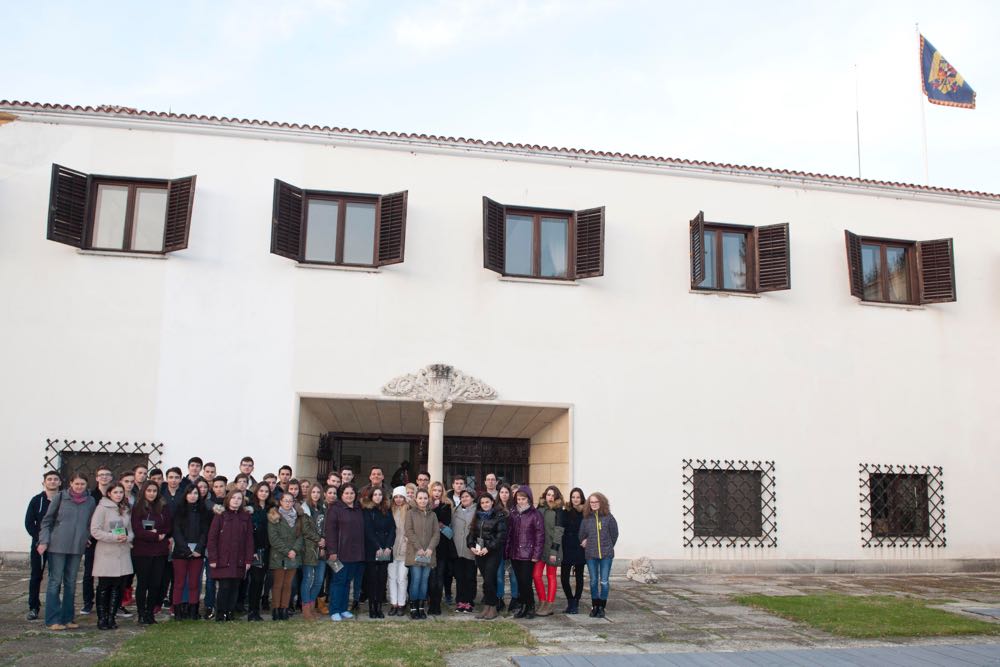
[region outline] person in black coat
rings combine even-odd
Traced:
[[[440,615],[445,573],[450,564],[451,559],[457,558],[457,553],[453,541],[447,533],[442,530],[444,534],[437,545],[435,566],[430,572],[428,584],[428,615]],[[430,506],[437,518],[440,530],[446,528],[451,532],[451,518],[453,505],[444,494],[444,486],[439,482],[432,482],[430,486]]]
[[[264,621],[260,614],[262,604],[264,589],[269,568],[270,549],[267,514],[274,505],[271,496],[271,488],[266,482],[262,482],[253,487],[251,498],[254,555],[251,567],[248,573],[248,615],[247,620],[251,622],[259,622]]]
[[[213,512],[207,509],[196,485],[189,485],[183,493],[184,497],[173,520],[173,537],[172,566],[174,574],[174,584],[172,596],[172,603],[175,620],[197,620],[199,616],[200,585],[209,528],[214,517]],[[185,588],[188,602],[184,602]]]
[[[373,487],[370,498],[362,501],[363,510],[366,571],[364,580],[367,587],[368,613],[370,618],[385,618],[381,608],[385,600],[389,563],[392,559],[392,550],[396,535],[396,526],[394,517],[390,510],[389,504],[380,487]]]
[[[45,516],[52,500],[59,491],[61,484],[61,479],[58,473],[52,469],[43,474],[43,490],[29,501],[25,516],[25,528],[31,538],[30,555],[31,574],[30,572],[28,601],[29,611],[27,620],[32,621],[38,619],[40,608],[40,586],[47,559],[47,554],[39,554],[37,550],[39,533],[42,520]]]
[[[585,496],[582,490],[578,487],[571,490],[564,517],[564,531],[562,539],[563,555],[560,574],[562,587],[567,601],[566,614],[578,614],[579,603],[583,590],[583,572],[586,564],[585,551],[580,545],[579,531],[583,516],[583,511],[585,504]],[[575,590],[571,588],[570,581],[571,577],[575,572]]]
[[[484,491],[478,499],[478,507],[471,524],[467,537],[467,546],[475,556],[476,564],[483,578],[483,610],[475,617],[485,620],[492,620],[498,617],[497,578],[498,569],[503,553],[507,534],[506,513],[494,508],[495,503],[492,495]]]

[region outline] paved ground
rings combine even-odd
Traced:
[[[562,614],[523,623],[537,639],[539,645],[532,652],[535,657],[575,654],[605,657],[618,654],[680,654],[743,651],[781,651],[790,649],[967,646],[1000,647],[1000,637],[958,639],[873,641],[847,640],[732,603],[731,595],[747,593],[782,595],[829,591],[857,594],[875,593],[909,595],[935,600],[961,614],[963,609],[1000,609],[1000,573],[996,574],[919,575],[691,575],[662,577],[656,585],[639,585],[619,577],[612,577],[612,594],[605,620],[587,617],[587,595],[580,615],[570,616]],[[116,633],[96,632],[94,616],[80,617],[81,631],[54,634],[46,631],[41,621],[25,622],[27,571],[17,566],[0,567],[0,665],[91,665],[110,654],[122,642],[140,629],[129,619]],[[488,649],[452,654],[447,661],[455,667],[509,665],[515,652]],[[466,615],[457,615],[456,622],[475,622]],[[990,621],[989,611],[974,617]]]

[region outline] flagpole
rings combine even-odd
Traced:
[[[861,161],[860,134],[859,105],[859,94],[858,71],[857,63],[854,65],[855,81],[856,113],[856,137],[857,153],[858,175],[859,180],[862,176]]]
[[[926,114],[926,105],[923,98],[923,81],[921,81],[921,85],[918,89],[918,97],[921,111],[922,129],[923,164],[925,185],[930,185],[929,178],[929,166],[927,137]],[[918,45],[920,40],[919,23],[915,23],[915,29],[918,39]],[[923,76],[923,71],[921,66],[921,80]]]

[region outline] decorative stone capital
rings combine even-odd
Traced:
[[[432,364],[415,373],[396,377],[383,386],[382,394],[422,401],[426,411],[439,410],[448,411],[454,403],[469,400],[488,400],[496,398],[496,390],[480,380],[465,374],[449,365],[441,364]]]

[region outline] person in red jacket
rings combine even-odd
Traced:
[[[209,530],[207,551],[210,559],[209,565],[213,580],[217,581],[216,622],[232,621],[240,583],[245,577],[252,564],[254,552],[253,527],[250,513],[243,509],[244,498],[243,493],[235,489],[228,492],[224,501],[225,511],[215,515]]]
[[[534,564],[541,560],[545,535],[543,519],[539,511],[533,507],[533,498],[530,486],[519,486],[515,494],[515,505],[510,512],[505,552],[506,558],[512,562],[512,568],[517,579],[519,591],[519,608],[513,617],[531,619],[536,617],[532,583]]]

